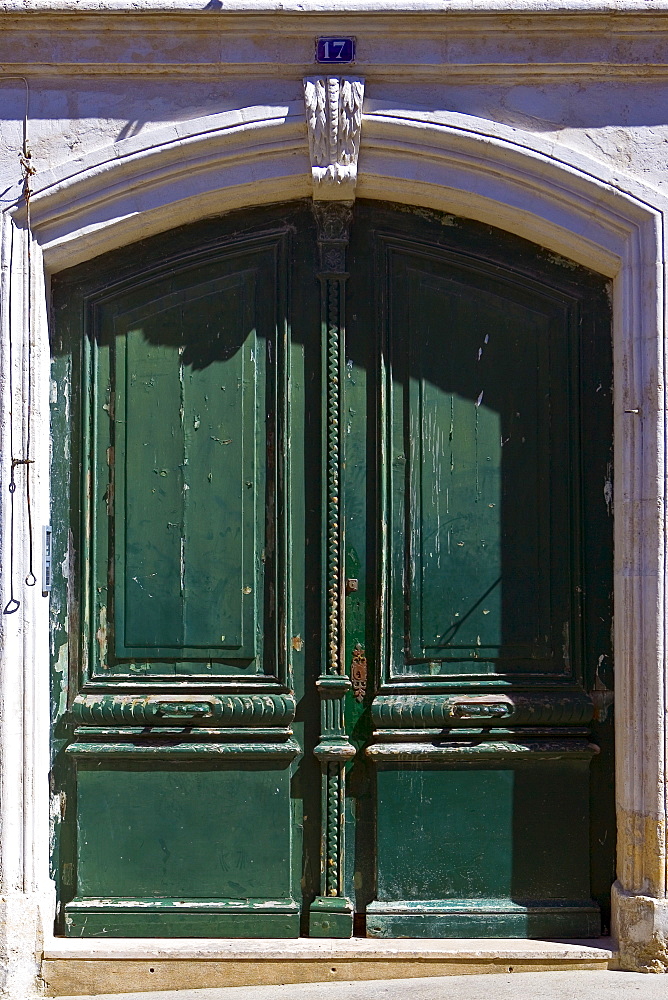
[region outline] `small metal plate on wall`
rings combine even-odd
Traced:
[[[353,37],[320,37],[316,39],[316,55],[315,62],[323,64],[351,64],[355,59],[356,39]]]

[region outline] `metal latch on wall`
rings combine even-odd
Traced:
[[[45,597],[52,590],[52,530],[51,526],[43,526],[42,551],[42,593]]]

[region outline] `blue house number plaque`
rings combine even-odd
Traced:
[[[352,37],[321,37],[317,39],[316,50],[316,61],[319,63],[331,64],[338,63],[350,63],[354,61],[355,55],[355,39]]]

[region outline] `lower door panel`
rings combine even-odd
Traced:
[[[536,736],[510,742],[491,736],[484,740],[438,741],[430,745],[380,744],[369,750],[377,764],[378,811],[377,898],[367,910],[367,934],[380,937],[586,937],[600,934],[600,913],[590,898],[588,827],[588,770],[592,748],[583,737],[551,741]]]
[[[238,937],[296,937],[299,932],[299,905],[294,896],[292,817],[290,779],[298,747],[291,740],[282,746],[222,745],[180,743],[171,748],[143,743],[139,752],[126,745],[113,760],[93,745],[73,745],[77,774],[76,895],[65,907],[65,928],[71,936],[119,936]]]

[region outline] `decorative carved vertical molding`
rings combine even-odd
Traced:
[[[317,684],[321,700],[321,735],[315,753],[322,765],[323,778],[322,813],[322,895],[311,905],[310,930],[311,936],[352,937],[353,908],[343,889],[345,854],[344,827],[345,784],[345,762],[356,754],[345,733],[344,701],[351,684],[344,667],[344,595],[342,554],[344,550],[344,515],[340,475],[344,466],[341,412],[345,345],[345,312],[346,256],[357,175],[364,90],[364,80],[331,76],[304,79],[304,92],[313,184],[314,212],[316,217],[321,288],[322,347],[326,368],[326,573],[327,607],[325,665]]]
[[[313,198],[319,200],[352,200],[356,186],[364,90],[364,80],[356,77],[341,77],[329,76],[304,79],[304,92],[313,184]]]
[[[326,492],[326,584],[327,596],[325,662],[317,684],[321,700],[321,724],[320,741],[314,752],[322,764],[323,788],[322,858],[323,862],[321,894],[311,906],[310,931],[311,936],[352,937],[353,909],[343,890],[345,845],[344,838],[345,762],[356,754],[345,733],[344,699],[352,684],[345,673],[343,655],[344,633],[343,536],[344,513],[342,503],[341,476],[343,465],[343,446],[341,413],[345,338],[345,259],[352,209],[350,202],[314,203],[318,235],[321,294],[322,341],[326,375],[326,430],[325,434]]]

